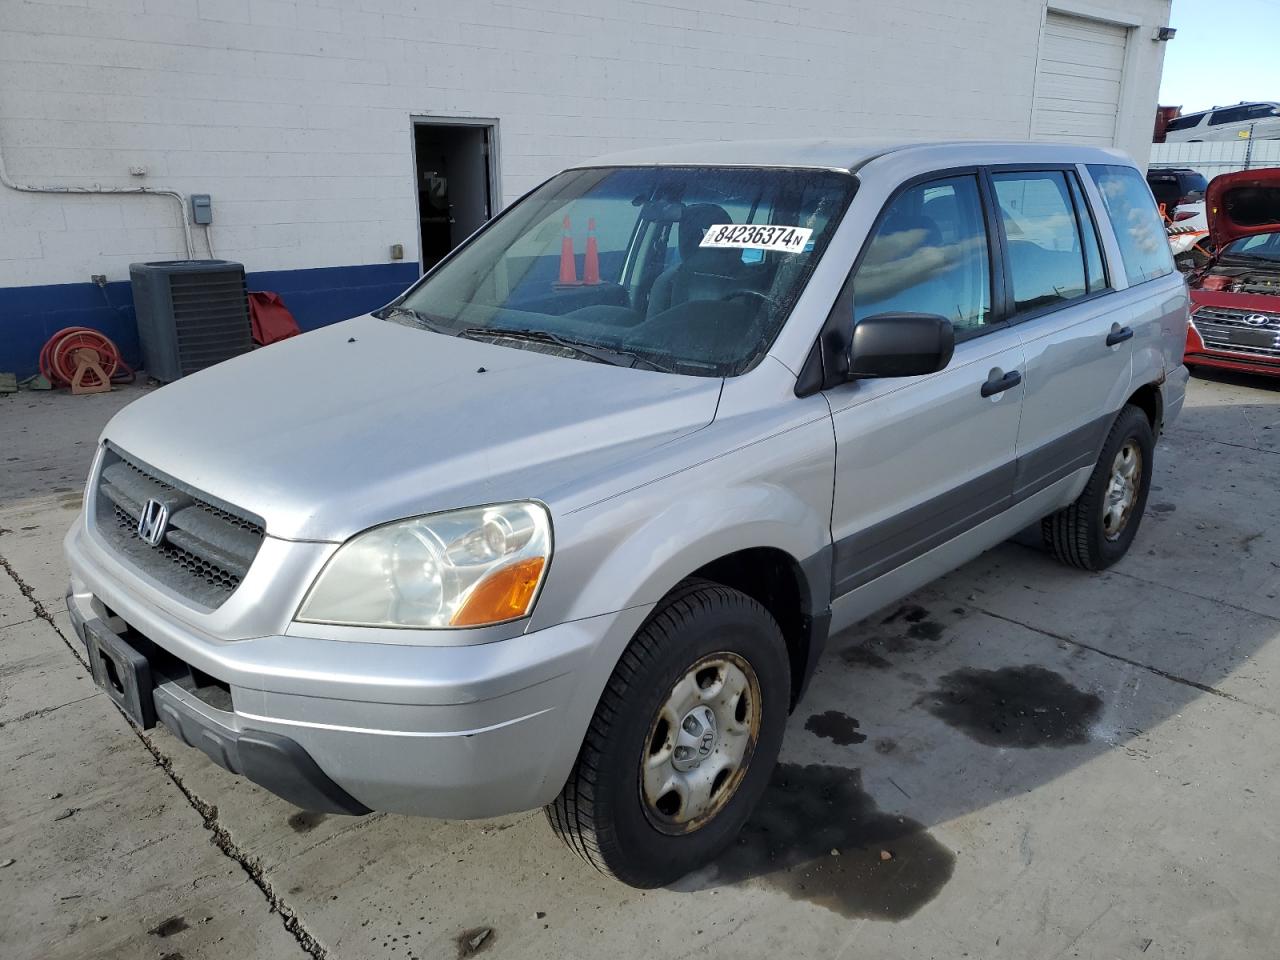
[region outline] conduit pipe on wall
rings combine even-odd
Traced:
[[[12,180],[8,174],[4,161],[2,148],[0,148],[0,184],[15,191],[33,193],[73,195],[77,194],[98,195],[140,195],[169,197],[176,202],[183,229],[187,259],[195,259],[192,235],[187,216],[186,200],[179,191],[146,187],[130,187],[51,185],[38,185],[20,184]]]

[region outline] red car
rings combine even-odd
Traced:
[[[1184,361],[1187,365],[1231,369],[1280,377],[1280,167],[1221,175],[1210,182],[1206,195],[1206,207],[1210,237],[1215,253],[1190,279],[1192,307]]]

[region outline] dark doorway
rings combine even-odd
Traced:
[[[415,165],[420,223],[422,268],[426,272],[492,216],[494,188],[493,161],[495,127],[489,123],[463,123],[414,120]]]

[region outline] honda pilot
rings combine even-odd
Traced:
[[[1153,476],[1156,437],[1183,406],[1188,298],[1143,174],[1123,154],[1100,148],[1018,143],[881,144],[822,141],[690,144],[580,164],[530,191],[386,308],[255,351],[166,386],[126,407],[105,427],[89,476],[85,506],[66,539],[70,614],[97,681],[140,728],[160,724],[219,764],[308,810],[480,819],[544,806],[553,831],[589,864],[629,885],[659,886],[713,859],[732,842],[767,786],[788,721],[830,636],[1037,522],[1050,551],[1069,566],[1096,572],[1121,559],[1137,534]]]

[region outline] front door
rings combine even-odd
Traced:
[[[992,263],[980,181],[976,172],[936,179],[904,188],[887,204],[850,280],[853,292],[853,322],[874,314],[912,312],[946,316],[953,323],[958,341],[953,359],[943,371],[921,377],[855,381],[827,390],[836,436],[836,471],[832,521],[835,598],[848,593],[998,514],[1011,504],[1016,440],[1022,396],[1023,352],[1016,329],[997,321],[992,302]]]

